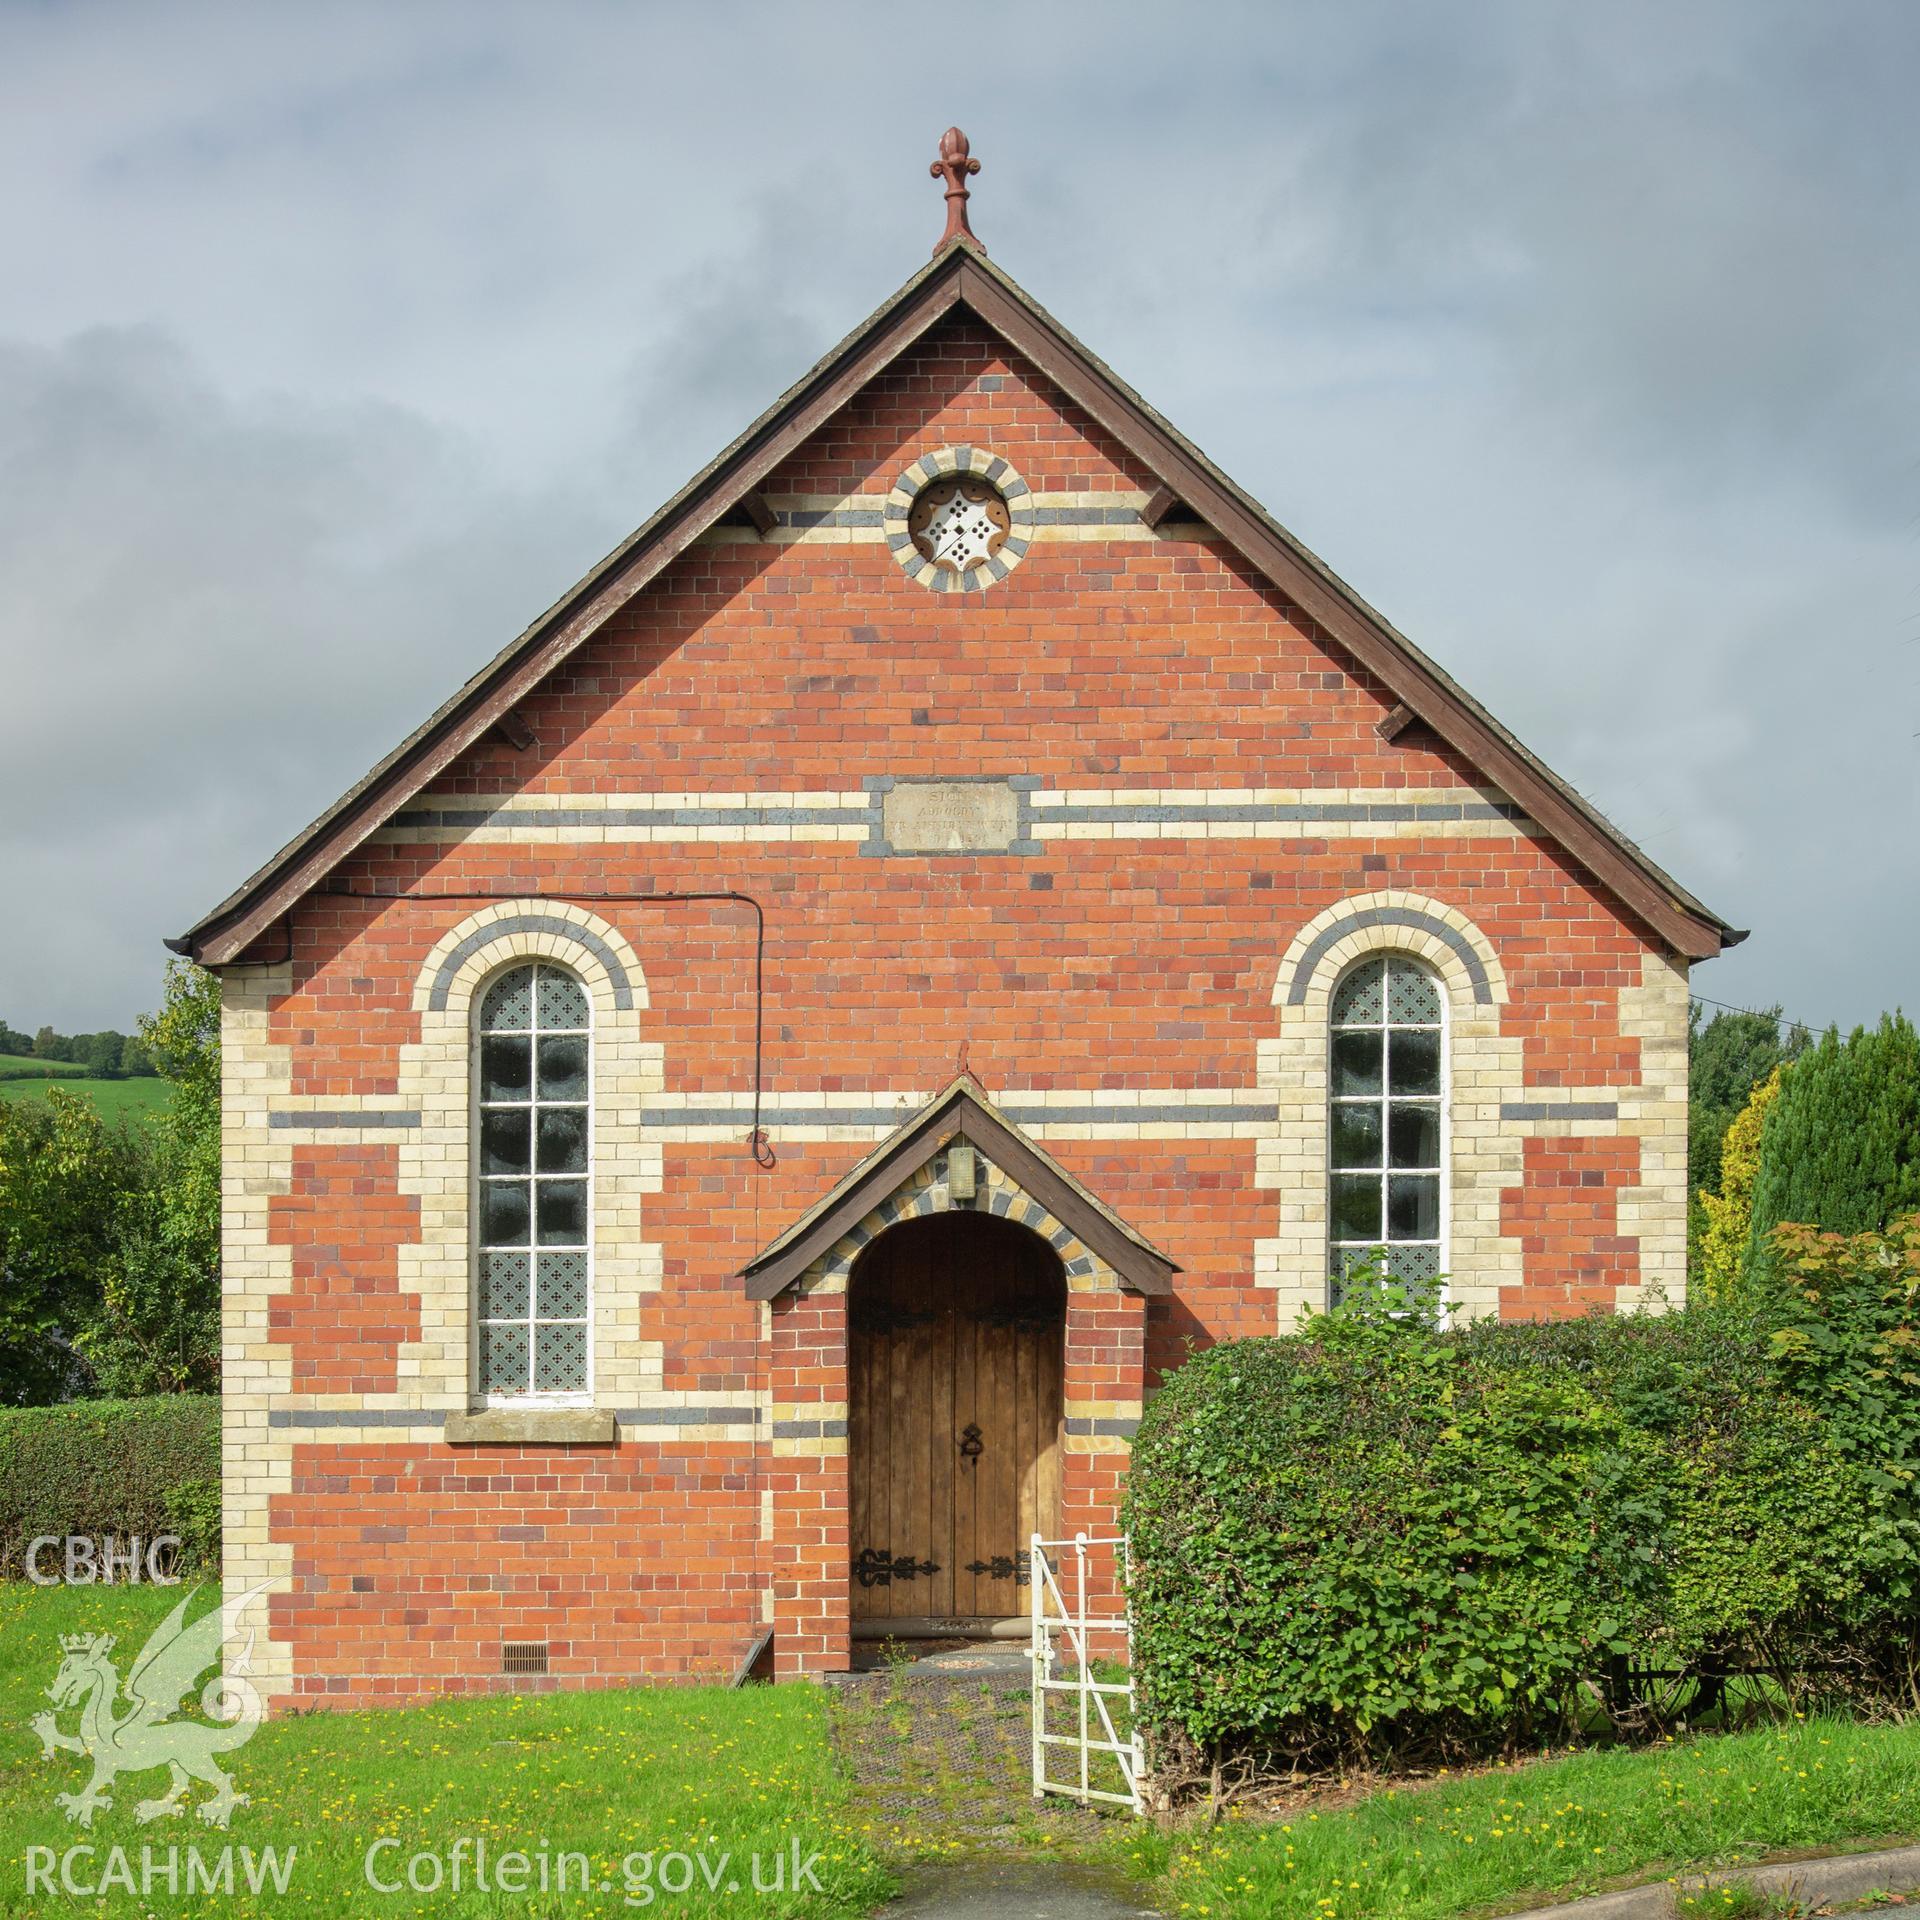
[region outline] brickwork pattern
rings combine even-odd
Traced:
[[[1382,739],[1388,693],[1202,527],[1142,523],[1156,480],[975,322],[934,328],[768,479],[774,529],[728,526],[690,549],[522,704],[531,750],[490,736],[340,867],[335,887],[496,894],[493,903],[310,896],[292,918],[290,963],[227,973],[227,1575],[277,1581],[261,1665],[271,1694],[350,1702],[448,1685],[496,1685],[499,1638],[547,1639],[568,1682],[719,1670],[771,1619],[787,1671],[845,1663],[844,1297],[819,1287],[749,1302],[739,1269],[954,1071],[957,1057],[1066,1169],[1182,1267],[1170,1296],[1074,1293],[1068,1526],[1108,1524],[1142,1397],[1188,1343],[1283,1327],[1325,1287],[1325,997],[1345,960],[1389,944],[1424,956],[1447,986],[1453,1091],[1449,1266],[1460,1312],[1536,1312],[1677,1296],[1685,1214],[1685,969],[1468,767],[1417,728]],[[470,1405],[470,1002],[493,968],[544,954],[575,970],[594,1004],[596,1403],[620,1422],[610,1448],[449,1447],[444,1420]],[[882,532],[894,480],[928,451],[968,446],[1008,460],[1032,491],[1033,537],[1019,567],[984,593],[928,593],[901,570]],[[882,781],[1021,781],[1025,850],[869,857]],[[719,887],[751,893],[766,909],[764,1067],[771,1167],[748,1152],[756,1036],[753,914],[664,895]]]

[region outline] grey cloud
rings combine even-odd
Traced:
[[[970,27],[1015,49],[988,64],[945,60],[947,18],[851,8],[831,35],[808,10],[443,6],[13,12],[0,21],[0,177],[33,185],[0,204],[0,249],[34,268],[0,283],[0,645],[17,752],[0,777],[8,923],[0,931],[0,1011],[92,1023],[149,998],[153,947],[319,809],[919,263],[940,215],[924,164],[940,127],[958,118],[985,160],[975,217],[999,260],[1690,886],[1756,930],[1751,944],[1699,974],[1703,991],[1854,1020],[1903,995],[1916,936],[1914,739],[1920,705],[1920,364],[1909,344],[1920,291],[1910,99],[1920,15],[1896,2],[1752,0],[1571,10],[1507,0],[1461,13],[1378,6],[1107,6],[1092,37],[1080,9],[976,7]],[[34,928],[57,914],[88,928],[83,965],[48,964]]]
[[[11,741],[0,772],[0,846],[17,895],[0,935],[0,990],[8,1016],[87,1025],[128,1015],[151,996],[161,933],[178,931],[325,804],[593,557],[595,513],[579,501],[509,493],[476,477],[473,451],[456,436],[386,406],[333,411],[280,400],[243,405],[224,398],[176,345],[150,331],[98,331],[56,350],[0,350],[0,618]],[[78,911],[89,937],[48,943],[46,921]]]

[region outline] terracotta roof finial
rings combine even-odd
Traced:
[[[930,166],[930,177],[946,180],[946,228],[933,250],[936,255],[956,240],[985,252],[970,226],[966,204],[970,196],[966,178],[981,171],[981,163],[971,156],[966,135],[956,126],[948,129],[939,142],[939,157]]]

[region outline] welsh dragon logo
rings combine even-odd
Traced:
[[[125,1711],[116,1711],[122,1680],[111,1659],[116,1637],[97,1633],[62,1636],[62,1662],[47,1695],[57,1711],[41,1711],[29,1723],[42,1742],[43,1759],[64,1751],[87,1755],[94,1768],[84,1790],[55,1796],[69,1820],[90,1828],[96,1812],[113,1806],[106,1790],[118,1775],[166,1767],[171,1771],[167,1793],[136,1803],[135,1817],[142,1822],[184,1813],[192,1779],[215,1789],[196,1809],[202,1822],[225,1829],[234,1808],[247,1803],[217,1759],[245,1744],[264,1717],[261,1696],[247,1676],[252,1656],[253,1630],[225,1673],[216,1675],[199,1694],[200,1709],[218,1724],[175,1718],[203,1671],[219,1662],[229,1634],[227,1622],[238,1619],[268,1583],[262,1583],[229,1605],[211,1609],[189,1625],[185,1618],[198,1589],[184,1597],[146,1642],[125,1679]],[[56,1712],[78,1704],[80,1716],[78,1735],[60,1732]]]

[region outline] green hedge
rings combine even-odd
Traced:
[[[24,1579],[26,1551],[36,1535],[115,1537],[123,1544],[135,1534],[147,1541],[169,1532],[182,1537],[187,1566],[204,1569],[217,1564],[220,1427],[218,1397],[180,1395],[128,1401],[90,1401],[47,1407],[0,1410],[0,1578]]]
[[[1904,1546],[1901,1526],[1812,1400],[1794,1388],[1764,1316],[1721,1309],[1544,1324],[1480,1323],[1449,1334],[1360,1290],[1352,1307],[1295,1337],[1231,1342],[1196,1356],[1155,1397],[1136,1442],[1125,1512],[1134,1560],[1135,1664],[1149,1721],[1203,1753],[1259,1748],[1297,1758],[1413,1744],[1465,1746],[1567,1734],[1605,1707],[1622,1727],[1657,1719],[1682,1675],[1695,1712],[1720,1698],[1727,1674],[1757,1669],[1791,1680],[1888,1629]]]

